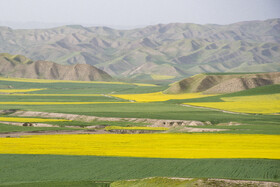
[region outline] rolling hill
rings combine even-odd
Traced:
[[[280,72],[272,72],[270,73],[231,73],[221,74],[217,73],[217,74],[211,73],[205,74],[199,74],[182,80],[178,82],[174,83],[166,90],[163,92],[170,94],[187,93],[202,92],[206,94],[212,94],[231,93],[249,89],[267,85],[280,84]]]
[[[78,25],[71,25],[48,29],[20,29],[16,30],[6,27],[0,27],[0,51],[15,54],[21,54],[35,60],[39,60],[52,61],[61,64],[89,64],[103,70],[116,77],[128,77],[135,80],[140,79],[152,79],[159,75],[164,76],[168,79],[190,76],[195,74],[209,72],[263,72],[280,71],[280,19],[270,19],[263,21],[251,21],[243,22],[227,25],[217,25],[211,24],[205,25],[201,25],[189,23],[182,23],[160,24],[132,30],[117,30],[106,27],[85,27]]]
[[[105,72],[93,66],[86,64],[66,65],[62,65],[47,61],[33,61],[24,56],[20,55],[11,55],[3,52],[0,56],[0,76],[26,78],[43,79],[70,80],[94,81],[110,81],[114,79]]]

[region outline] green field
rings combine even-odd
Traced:
[[[78,156],[35,155],[0,155],[0,158],[3,164],[1,164],[0,181],[1,184],[8,184],[25,183],[45,181],[59,181],[63,182],[72,181],[111,181],[131,179],[137,179],[155,176],[170,177],[184,177],[207,178],[220,178],[243,179],[252,180],[279,181],[280,177],[279,160],[251,159],[170,159],[148,158],[113,157]]]
[[[28,127],[18,126],[11,125],[5,124],[1,124],[0,122],[0,133],[9,132],[17,132],[34,131],[48,131],[53,130],[51,131],[66,130],[72,130],[74,129],[63,127],[32,127],[26,126]]]
[[[45,90],[37,91],[31,93],[42,94],[108,94],[113,92],[116,93],[145,93],[154,92],[162,90],[167,87],[165,86],[167,85],[159,86],[139,86],[131,84],[111,84],[105,83],[107,84],[97,83],[73,83],[69,82],[49,83],[26,82],[6,81],[0,80],[0,85],[4,86],[2,87],[8,86],[12,87],[13,89],[17,89],[40,88],[48,88]]]

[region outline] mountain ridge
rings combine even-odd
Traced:
[[[41,60],[52,61],[61,64],[90,64],[107,72],[116,77],[130,77],[136,79],[144,75],[151,78],[153,74],[181,77],[181,78],[204,72],[232,72],[263,71],[267,72],[274,71],[280,71],[279,63],[280,61],[280,19],[271,19],[263,21],[252,21],[242,22],[226,25],[216,25],[212,24],[202,25],[190,23],[189,24],[181,23],[159,24],[136,29],[126,30],[118,30],[107,27],[85,27],[78,25],[71,25],[47,29],[19,29],[15,30],[8,28],[0,28],[0,51],[7,52],[13,54],[22,54],[34,60]]]
[[[105,72],[96,68],[96,67],[86,64],[67,65],[63,65],[48,61],[33,61],[29,59],[22,55],[12,55],[5,53],[0,54],[0,76],[11,77],[25,78],[42,79],[65,80],[69,80],[92,81],[111,81],[114,79]]]

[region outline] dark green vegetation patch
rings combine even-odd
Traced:
[[[255,180],[276,181],[280,181],[280,160],[258,159],[172,159],[150,158],[109,157],[85,156],[67,156],[45,155],[6,155],[2,154],[0,157],[1,162],[0,175],[0,184],[7,184],[26,183],[46,181],[58,181],[62,182],[73,181],[111,181],[133,179],[137,179],[155,176],[178,177],[221,178]]]

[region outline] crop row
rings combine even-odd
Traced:
[[[165,101],[173,99],[189,99],[205,97],[209,96],[211,95],[203,95],[200,93],[194,93],[176,94],[165,94],[161,92],[154,92],[154,93],[136,94],[123,94],[113,95],[111,96],[117,97],[128,100],[131,100],[139,102],[152,102]]]
[[[167,158],[257,158],[280,159],[280,135],[271,135],[219,134],[93,134],[91,135],[48,135],[24,136],[21,138],[0,138],[0,154],[44,154],[67,155],[84,155],[107,156],[142,157]]]

